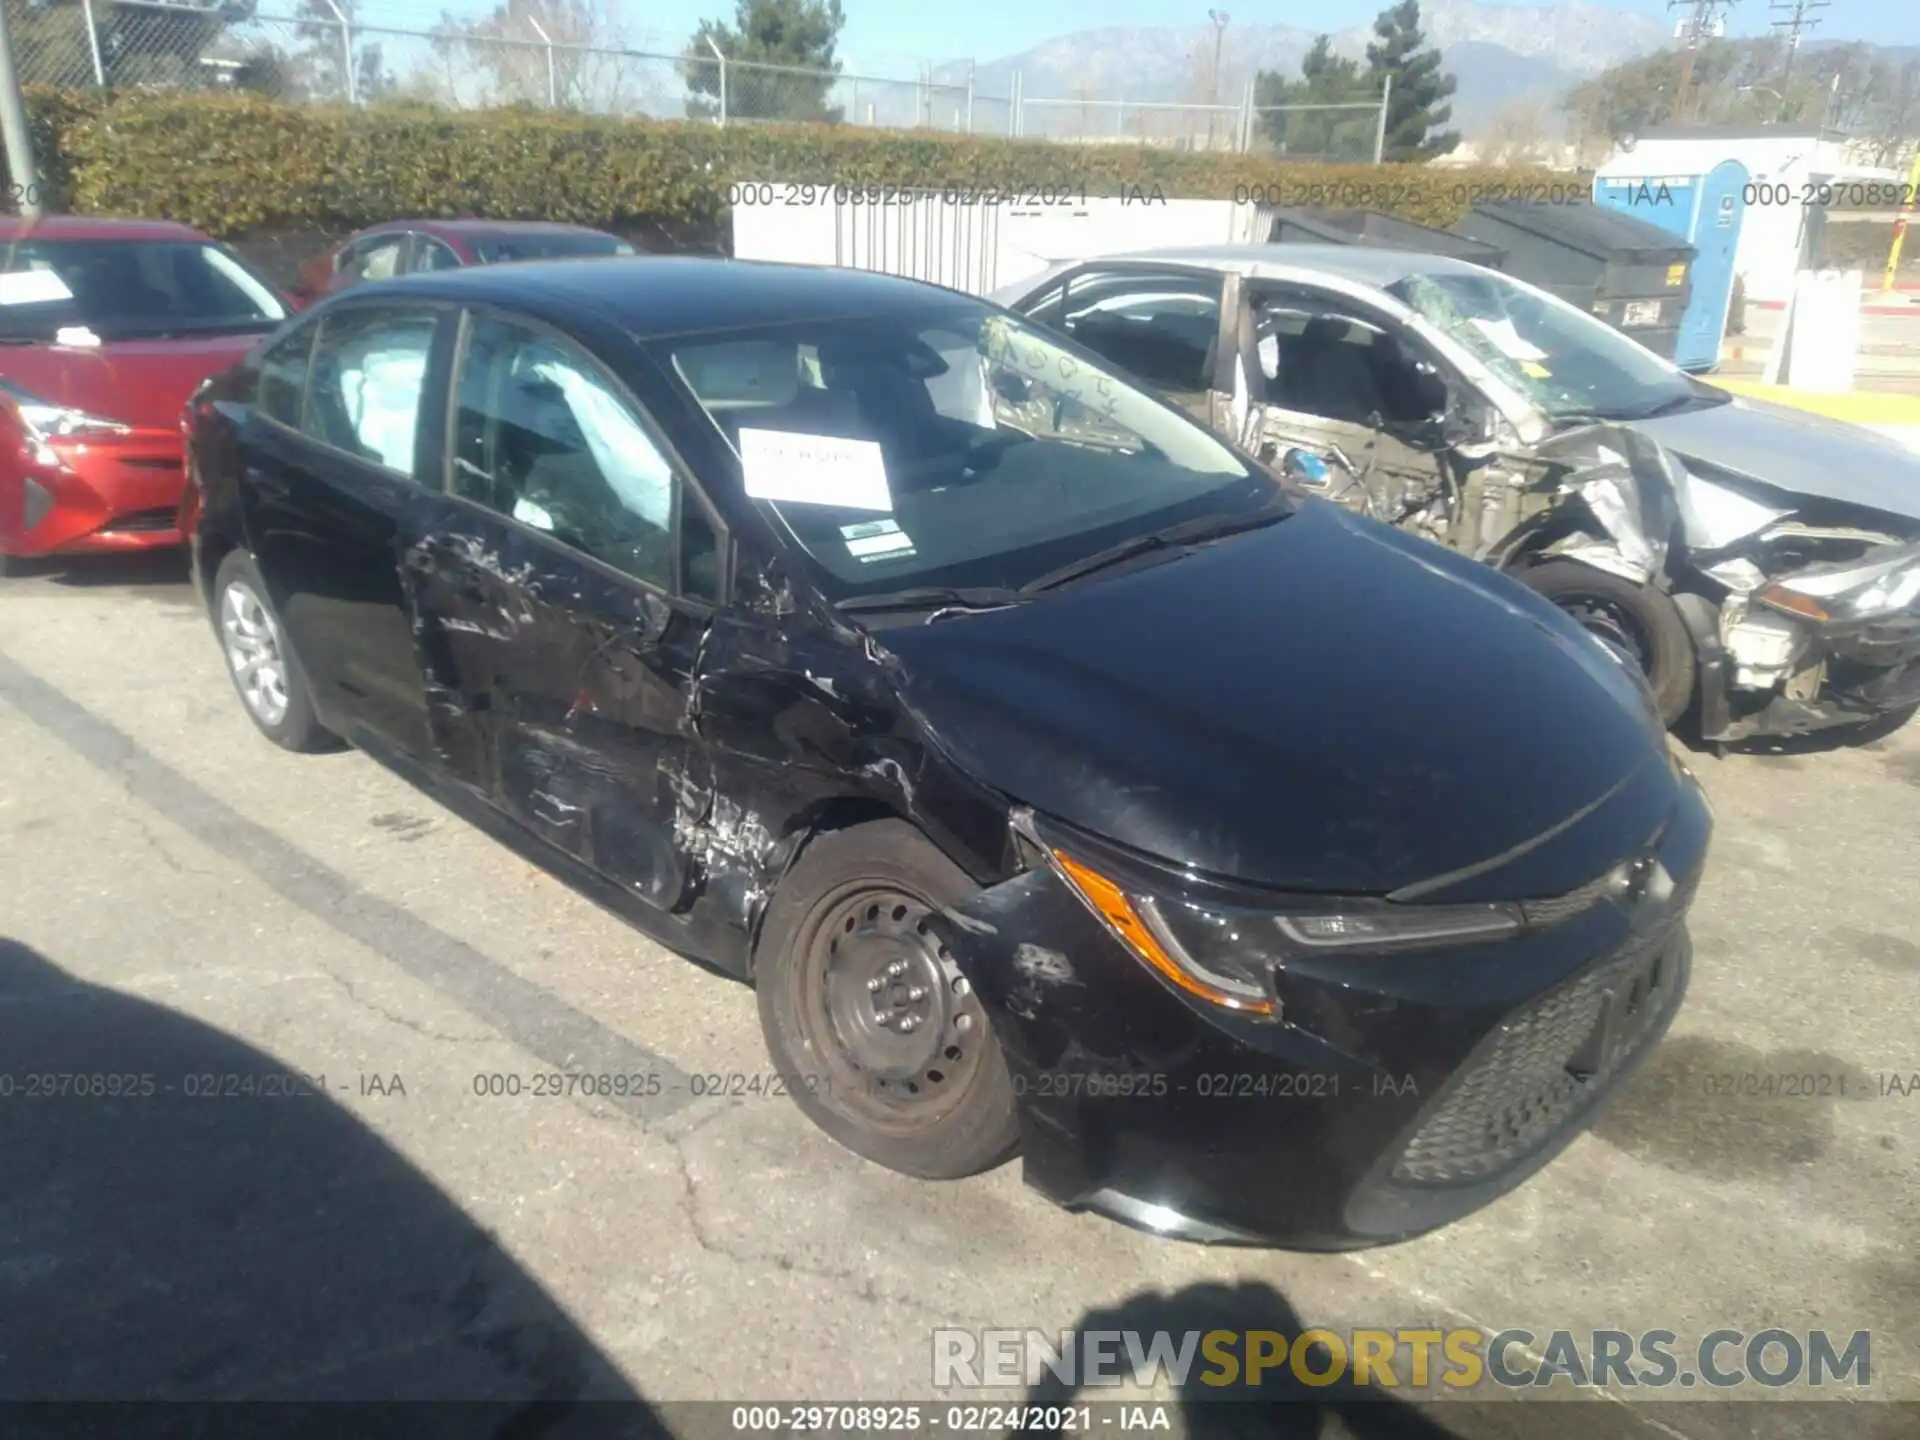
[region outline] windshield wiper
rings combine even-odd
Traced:
[[[1696,408],[1702,408],[1727,403],[1732,397],[1724,392],[1717,394],[1703,394],[1691,392],[1662,402],[1632,418],[1639,420],[1658,418]]]
[[[1254,510],[1204,516],[1133,537],[1047,572],[1019,588],[1023,596],[1050,590],[1127,560],[1156,550],[1177,548],[1266,526],[1295,512],[1291,502],[1271,502]]]
[[[1027,597],[1019,591],[999,586],[963,587],[924,586],[855,596],[835,602],[834,609],[845,612],[906,611],[944,607],[989,609],[1022,603]]]
[[[1725,403],[1724,399],[1693,392],[1675,396],[1641,409],[1609,408],[1593,408],[1550,411],[1548,416],[1556,424],[1562,426],[1591,423],[1630,423],[1664,417],[1694,408]]]

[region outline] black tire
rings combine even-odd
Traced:
[[[248,716],[263,735],[280,747],[298,753],[312,753],[337,748],[339,741],[320,724],[312,704],[310,684],[272,608],[267,589],[250,555],[237,549],[229,553],[218,567],[211,590],[209,610],[230,678]],[[280,667],[284,708],[280,711],[264,710],[247,688],[226,625],[230,591],[239,586],[249,595],[265,619],[269,639]]]
[[[925,1179],[958,1179],[1003,1163],[1018,1148],[1017,1112],[1011,1074],[982,1006],[923,917],[976,891],[970,879],[908,823],[885,819],[820,836],[804,849],[772,899],[756,952],[755,983],[763,1032],[775,1066],[802,1111],[838,1143],[886,1168]]]
[[[0,552],[0,578],[18,577],[32,573],[35,567],[33,561],[25,557],[15,556]]]
[[[1873,744],[1890,737],[1904,727],[1920,710],[1920,705],[1910,705],[1886,713],[1850,729],[1845,737],[1849,743],[1856,746]]]
[[[1691,635],[1671,598],[1659,591],[1574,561],[1550,560],[1518,572],[1519,580],[1563,609],[1585,627],[1621,647],[1639,661],[1655,697],[1662,720],[1669,728],[1689,709],[1698,676],[1696,654]]]

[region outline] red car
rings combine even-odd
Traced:
[[[181,415],[186,400],[205,379],[237,362],[289,313],[284,299],[230,250],[183,224],[54,216],[32,220],[0,218],[0,522],[0,574],[20,557],[127,551],[180,544],[177,511],[184,485]]]
[[[303,268],[290,293],[300,307],[361,281],[429,271],[523,260],[601,257],[636,254],[634,246],[606,232],[565,224],[464,219],[460,220],[396,220],[358,232]]]

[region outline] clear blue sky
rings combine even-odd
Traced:
[[[1105,26],[1204,25],[1209,0],[841,0],[847,16],[840,52],[858,63],[863,57],[994,58],[1019,52],[1043,40],[1075,30]],[[1913,0],[1829,0],[1815,37],[1920,44],[1920,4]],[[1237,20],[1335,30],[1370,21],[1388,0],[1210,0]],[[682,38],[705,16],[732,16],[734,0],[611,0],[612,8],[631,24],[664,37]],[[1733,33],[1764,33],[1771,17],[1767,0],[1737,0],[1728,13]],[[1614,0],[1606,7],[1658,16],[1667,13],[1666,0]]]

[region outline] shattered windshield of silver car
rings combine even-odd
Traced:
[[[1639,420],[1712,397],[1676,368],[1616,330],[1555,297],[1490,272],[1414,274],[1388,287],[1390,292],[1464,348],[1527,401],[1555,420]]]

